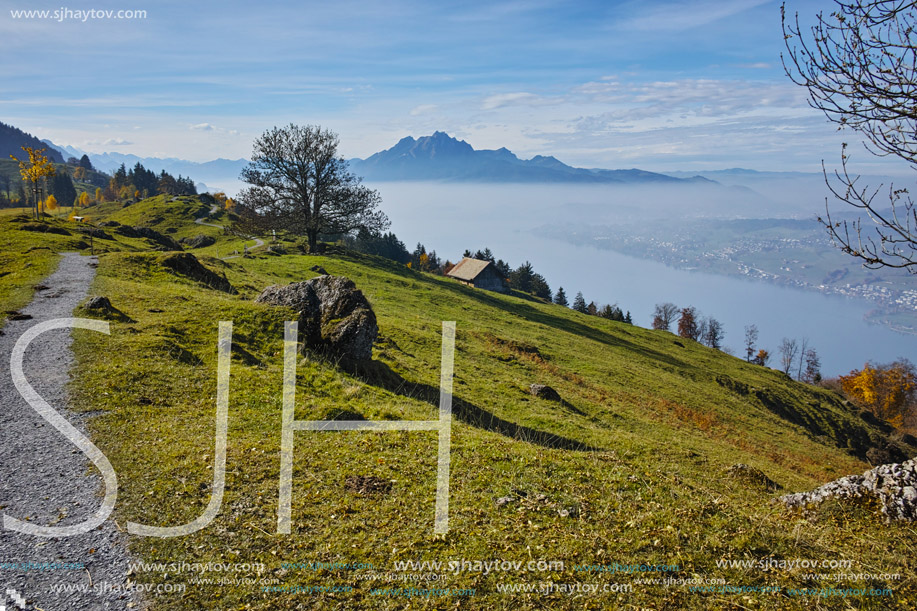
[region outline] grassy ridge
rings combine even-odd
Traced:
[[[119,473],[120,491],[116,520],[175,526],[196,519],[208,502],[212,477],[217,323],[222,319],[234,322],[226,493],[220,514],[207,529],[176,539],[131,538],[133,550],[148,562],[263,562],[265,574],[209,574],[205,579],[268,579],[260,583],[192,584],[192,573],[141,572],[131,578],[148,583],[187,583],[187,591],[155,598],[162,609],[288,609],[799,608],[803,600],[786,595],[697,593],[682,585],[644,585],[636,580],[660,575],[589,574],[575,565],[645,564],[678,565],[674,578],[722,578],[729,586],[834,587],[892,587],[896,596],[855,599],[860,608],[910,608],[915,601],[911,527],[878,522],[870,508],[827,504],[810,516],[799,516],[769,502],[775,495],[756,483],[728,476],[725,469],[737,463],[751,464],[793,492],[869,467],[858,457],[886,435],[863,421],[832,394],[675,336],[588,316],[522,296],[482,292],[377,258],[339,251],[323,256],[266,254],[224,261],[201,255],[201,262],[229,278],[240,294],[230,296],[171,273],[160,264],[161,253],[113,251],[102,255],[92,293],[108,296],[124,316],[112,322],[111,336],[75,331],[78,372],[73,391],[78,408],[98,413],[91,424],[95,440]],[[437,443],[435,433],[296,432],[292,535],[275,535],[278,490],[283,322],[295,313],[252,302],[264,286],[310,278],[315,264],[354,280],[374,306],[381,329],[372,367],[357,378],[322,360],[301,358],[297,375],[296,419],[427,419],[435,417],[441,320],[458,322],[449,535],[432,536]],[[565,568],[542,572],[448,573],[446,581],[400,583],[366,578],[391,573],[396,560],[562,560]],[[803,577],[809,570],[782,571],[717,567],[717,560],[762,558],[853,559],[853,573],[901,573],[901,580],[816,583]],[[633,585],[633,592],[591,595],[501,593],[504,585],[547,581]],[[376,589],[406,586],[469,589],[474,596],[410,597],[379,593]],[[377,477],[392,484],[388,492],[365,495],[346,483],[354,475]],[[283,565],[308,562],[365,563],[375,568],[309,571]],[[534,398],[526,392],[530,383],[550,384],[565,398],[563,405]],[[165,214],[157,224],[176,223],[175,235],[192,235],[202,229]],[[848,608],[844,598],[809,598],[804,603],[822,608]],[[264,587],[353,588],[349,591],[265,592]],[[216,232],[224,252],[239,239]],[[188,201],[176,210],[181,217],[195,204]]]

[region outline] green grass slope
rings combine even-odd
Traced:
[[[120,487],[115,520],[165,526],[192,522],[208,504],[213,473],[217,334],[219,320],[234,324],[226,490],[220,512],[207,529],[172,539],[131,537],[132,550],[150,563],[263,563],[264,571],[202,574],[165,566],[138,570],[130,579],[162,587],[149,599],[161,609],[652,609],[914,608],[913,527],[881,522],[870,506],[829,503],[804,516],[771,502],[776,493],[757,482],[730,476],[726,469],[740,462],[756,468],[791,492],[867,469],[866,451],[888,445],[911,457],[916,450],[889,438],[889,429],[868,424],[836,395],[673,335],[600,319],[522,296],[482,292],[381,259],[333,249],[322,257],[255,250],[252,256],[221,260],[206,254],[240,239],[219,233],[218,244],[197,254],[204,265],[229,279],[239,294],[223,293],[176,274],[162,264],[166,256],[129,243],[102,255],[92,294],[108,296],[122,314],[111,319],[111,335],[75,331],[78,367],[72,395],[79,409],[96,414],[90,424],[95,441],[118,471]],[[450,532],[433,536],[437,438],[434,432],[296,432],[291,535],[276,534],[280,438],[283,322],[296,313],[253,303],[263,287],[311,278],[314,264],[352,279],[372,303],[381,328],[371,367],[354,376],[318,358],[300,358],[297,373],[296,419],[433,419],[437,410],[441,321],[456,321],[455,406],[451,460]],[[153,218],[179,236],[197,234],[195,202],[145,201],[127,208],[100,210],[96,219],[139,224]],[[850,560],[852,580],[814,579],[811,568],[729,568],[730,560]],[[799,588],[891,589],[891,595],[801,594]],[[534,561],[533,570],[474,570],[474,561]],[[677,565],[670,573],[624,573],[606,569],[615,565]],[[550,384],[564,398],[560,404],[529,396],[531,383]],[[353,485],[352,476],[375,477],[392,485],[373,492]],[[566,592],[556,585],[595,583],[598,593]],[[404,561],[441,562],[443,566],[398,570]],[[304,569],[304,563],[329,563],[319,570]]]

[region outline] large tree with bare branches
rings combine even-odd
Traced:
[[[828,15],[818,13],[815,24],[805,34],[797,16],[788,20],[785,4],[781,7],[784,38],[787,54],[781,55],[786,73],[795,83],[808,89],[809,103],[841,128],[850,128],[862,136],[866,149],[874,155],[898,157],[917,170],[917,42],[915,2],[901,0],[845,1],[835,0],[836,8]],[[917,209],[907,189],[890,185],[867,185],[848,169],[849,153],[846,142],[841,150],[841,168],[830,173],[823,167],[826,181],[834,197],[860,211],[862,216],[852,221],[833,219],[827,200],[825,217],[819,219],[827,228],[835,243],[845,252],[862,260],[867,267],[903,268],[917,274]]]
[[[378,208],[381,199],[377,192],[361,184],[361,179],[348,171],[348,164],[338,153],[338,136],[332,132],[317,126],[300,126],[292,124],[283,128],[273,127],[254,142],[251,162],[242,171],[241,178],[251,186],[241,193],[237,207],[240,215],[249,225],[266,229],[284,229],[307,237],[310,251],[316,251],[320,235],[345,234],[364,228],[371,231],[383,231],[389,227],[388,217]]]

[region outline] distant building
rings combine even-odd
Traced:
[[[508,289],[503,278],[492,262],[465,257],[445,275],[456,279],[467,285],[486,290],[504,292]]]

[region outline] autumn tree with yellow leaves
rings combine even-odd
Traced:
[[[34,149],[31,147],[21,147],[23,151],[27,154],[28,160],[21,160],[13,155],[9,156],[19,163],[20,175],[24,183],[31,183],[31,191],[36,194],[34,203],[36,219],[40,218],[40,201],[37,196],[39,180],[43,177],[55,176],[55,168],[44,153],[46,149]]]
[[[917,371],[912,363],[906,360],[900,360],[889,364],[879,365],[868,363],[860,370],[851,371],[848,375],[839,377],[842,390],[855,403],[896,427],[911,423],[917,414]]]

